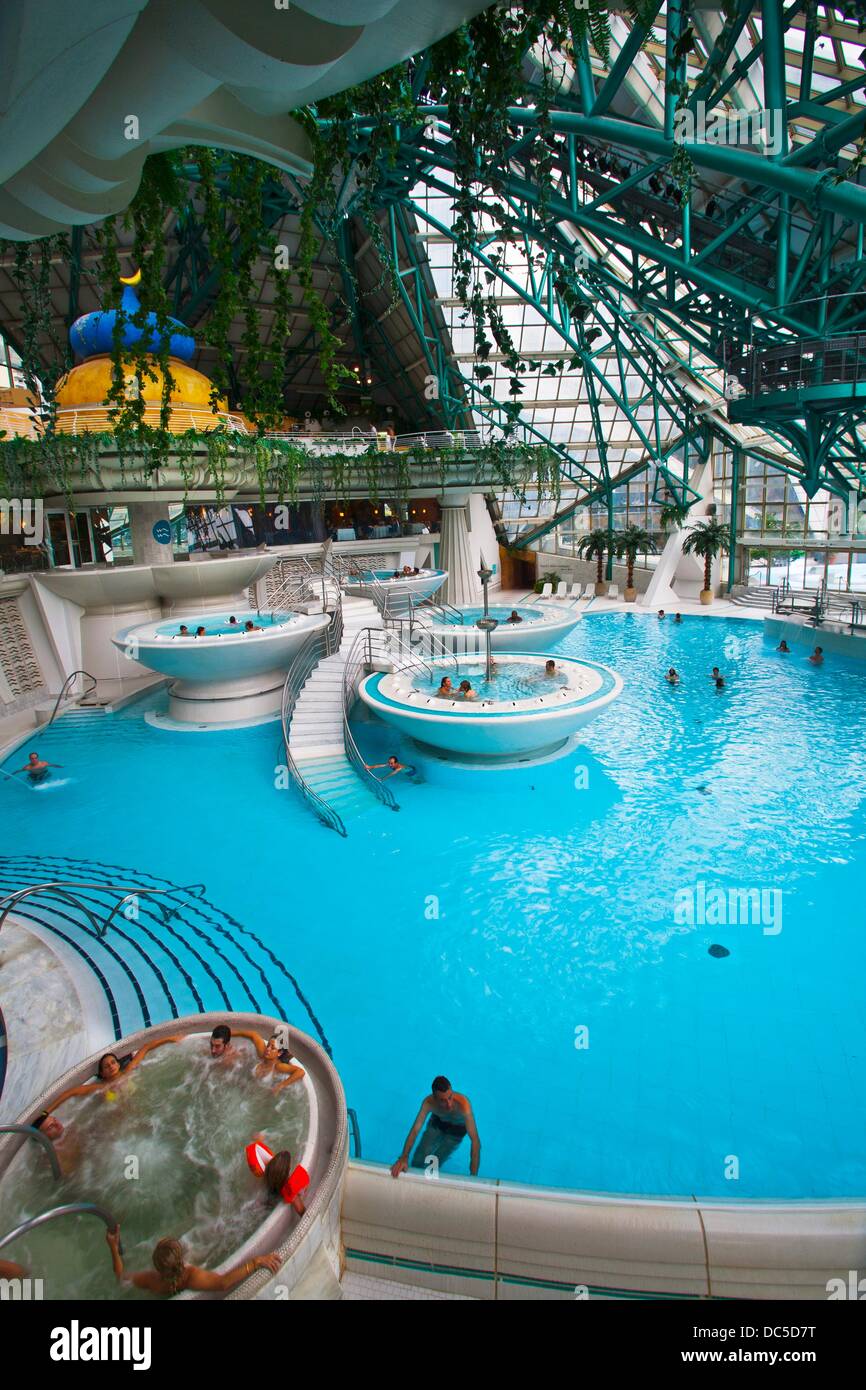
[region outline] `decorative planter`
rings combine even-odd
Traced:
[[[605,581],[595,583],[594,592],[596,597],[602,597],[607,595],[609,584]]]
[[[701,590],[699,595],[701,604],[707,606],[712,604],[713,600],[713,595],[712,590],[708,589]]]
[[[634,588],[625,588],[623,595],[624,601],[628,603],[635,603],[637,596],[637,590]]]

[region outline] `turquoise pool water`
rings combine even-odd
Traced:
[[[500,606],[490,606],[488,615],[503,623],[510,617],[512,612],[516,611],[522,619],[522,623],[540,622],[547,615],[536,609],[529,607],[523,607],[516,609]],[[472,625],[485,615],[483,607],[468,607],[459,609],[464,625]],[[446,611],[441,620],[449,625],[460,625],[460,617],[453,613]]]
[[[469,679],[479,699],[497,702],[524,699],[551,693],[568,684],[567,676],[560,674],[546,676],[543,667],[526,662],[500,660],[496,661],[496,671],[489,683],[485,677],[485,667],[475,663],[460,663],[454,668],[449,666],[446,671],[456,692],[462,679]],[[413,681],[414,689],[435,694],[439,688],[444,668],[438,668],[435,675],[419,674]]]
[[[817,670],[797,651],[783,658],[753,622],[687,617],[680,626],[635,614],[590,615],[552,651],[610,664],[626,682],[621,698],[586,729],[584,745],[566,759],[514,772],[463,770],[427,758],[386,729],[359,721],[356,734],[370,763],[397,751],[417,772],[391,781],[401,812],[378,808],[352,822],[345,841],[320,826],[290,793],[275,788],[276,726],[195,736],[151,729],[139,704],[85,734],[61,720],[32,744],[61,768],[62,784],[33,792],[0,780],[0,812],[7,817],[7,853],[61,855],[137,867],[182,883],[204,881],[209,899],[259,934],[296,977],[321,1020],[361,1127],[366,1158],[394,1160],[433,1075],[443,1071],[474,1103],[482,1142],[481,1174],[596,1190],[745,1197],[866,1196],[866,975],[862,901],[866,859],[866,665],[832,656]],[[764,923],[689,922],[680,908],[689,897],[698,913],[716,888],[763,892]],[[718,664],[728,687],[718,694],[707,675]],[[676,689],[662,679],[671,664],[683,675]],[[448,1169],[468,1171],[465,1145]],[[30,744],[4,764],[21,767]],[[301,1007],[289,1022],[310,1029]]]
[[[158,636],[177,636],[182,622],[186,625],[190,632],[194,634],[199,626],[205,627],[207,636],[234,634],[244,631],[244,623],[250,618],[259,628],[267,628],[285,623],[291,620],[291,614],[259,614],[246,611],[235,615],[239,621],[233,625],[228,622],[229,615],[204,614],[197,617],[186,617],[162,624],[155,630]]]

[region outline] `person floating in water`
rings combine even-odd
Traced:
[[[126,1274],[120,1248],[120,1225],[106,1233],[106,1240],[110,1250],[114,1272],[118,1282],[127,1282],[140,1289],[159,1296],[172,1297],[186,1290],[200,1292],[228,1293],[258,1269],[266,1269],[271,1273],[276,1273],[282,1263],[277,1252],[251,1257],[221,1275],[186,1263],[184,1248],[180,1241],[172,1238],[163,1238],[157,1243],[152,1256],[154,1269]]]
[[[416,770],[413,765],[407,765],[400,762],[396,755],[390,755],[385,764],[375,764],[369,765],[365,764],[366,770],[371,771],[388,768],[389,770],[383,778],[377,780],[387,780],[388,778],[401,772],[406,772],[410,774],[414,774]]]
[[[516,610],[512,610],[511,614],[506,620],[507,623],[512,624],[521,623],[523,619]]]
[[[473,689],[469,680],[465,679],[460,682],[458,693],[459,697],[465,700],[473,700],[477,699],[477,692]]]
[[[665,612],[663,609],[659,609],[657,615],[659,620],[663,620],[665,617]]]
[[[247,620],[244,625],[245,630],[246,632],[259,631],[263,630],[262,626],[255,623],[251,620]]]
[[[447,1161],[467,1135],[470,1140],[470,1174],[476,1176],[479,1168],[481,1145],[471,1105],[467,1097],[453,1091],[449,1080],[441,1075],[434,1078],[430,1094],[424,1100],[406,1139],[400,1156],[391,1167],[391,1175],[395,1178],[410,1168],[424,1168],[430,1158],[436,1158],[439,1168]],[[426,1120],[427,1126],[409,1163],[412,1147]]]
[[[822,665],[824,661],[823,650],[821,646],[816,646],[813,653],[809,657],[808,659],[811,664],[818,666]]]
[[[721,676],[720,669],[716,666],[714,666],[710,674],[710,679],[717,682]]]
[[[53,764],[40,758],[38,752],[30,752],[27,764],[22,768],[16,770],[16,774],[26,773],[29,781],[32,785],[38,785],[42,783],[49,777],[50,769],[63,767],[58,764]]]
[[[238,619],[234,616],[230,616],[228,620],[228,626],[239,626]]]
[[[672,685],[676,685],[680,683],[680,678],[678,673],[675,668],[671,667],[665,677],[666,681]]]
[[[674,623],[679,625],[682,621],[681,613],[677,612],[674,617]]]
[[[725,690],[725,680],[723,676],[719,675],[715,678],[715,689],[719,692]]]
[[[146,1042],[138,1051],[120,1058],[113,1052],[106,1053],[100,1059],[97,1070],[97,1080],[72,1087],[65,1090],[54,1101],[50,1108],[52,1112],[70,1098],[100,1091],[110,1100],[117,1100],[117,1089],[140,1064],[150,1052],[162,1046],[182,1041],[179,1034]]]
[[[192,636],[187,625],[185,624],[181,624],[177,635],[180,637],[188,637]]]
[[[548,659],[545,664],[545,676],[551,677],[556,674],[556,662],[552,659]]]
[[[439,687],[436,692],[436,697],[447,698],[454,698],[455,694],[450,677],[444,676],[441,681]]]
[[[80,1152],[80,1136],[73,1130],[68,1130],[59,1119],[44,1108],[31,1122],[32,1127],[36,1129],[50,1141],[64,1177],[76,1166]]]
[[[206,636],[207,634],[205,626],[201,625],[196,628],[195,637],[197,638]]]
[[[777,652],[786,654],[790,654],[790,649],[785,639],[782,639],[776,649]]]
[[[235,1030],[235,1036],[245,1038],[252,1042],[259,1057],[255,1072],[258,1076],[277,1075],[282,1078],[273,1090],[280,1090],[301,1080],[305,1074],[304,1070],[293,1062],[291,1052],[285,1047],[281,1046],[281,1037],[277,1034],[272,1034],[266,1041],[254,1030]]]

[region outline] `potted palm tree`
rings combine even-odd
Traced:
[[[595,596],[604,596],[607,592],[608,586],[603,577],[603,568],[605,555],[608,549],[610,538],[606,529],[597,528],[585,535],[579,540],[576,551],[579,558],[589,561],[595,560],[597,565],[597,572],[595,586]]]
[[[625,558],[627,571],[626,587],[623,596],[625,602],[635,602],[637,594],[633,581],[635,563],[638,553],[657,553],[657,545],[648,531],[641,527],[633,525],[615,534],[614,541],[616,558]]]
[[[712,603],[711,573],[714,559],[721,554],[727,555],[730,551],[731,541],[730,528],[711,516],[705,520],[695,522],[683,543],[683,554],[693,554],[704,561],[704,587],[700,594],[700,602],[706,606]]]

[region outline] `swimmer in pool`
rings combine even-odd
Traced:
[[[682,621],[681,613],[676,613],[674,617],[674,623],[679,625]]]
[[[196,628],[195,637],[203,637],[207,635],[206,629],[202,624]]]
[[[506,620],[507,623],[512,624],[521,623],[523,620],[516,610],[512,610],[511,614]]]
[[[391,1167],[391,1174],[395,1179],[410,1166],[414,1168],[425,1168],[429,1159],[435,1156],[440,1167],[454,1152],[468,1134],[470,1141],[470,1175],[477,1175],[480,1162],[481,1145],[471,1105],[467,1097],[453,1091],[447,1077],[438,1076],[432,1081],[431,1094],[425,1098],[405,1141],[401,1155]],[[409,1163],[412,1147],[426,1120],[427,1126]]]
[[[366,769],[370,771],[388,768],[389,770],[383,778],[377,780],[386,780],[391,776],[395,775],[401,772],[406,772],[413,774],[416,770],[414,766],[402,764],[395,755],[390,755],[385,764],[365,765]]]
[[[259,631],[263,630],[262,626],[254,623],[252,620],[247,620],[244,625],[245,632]]]
[[[673,685],[679,684],[680,678],[675,668],[671,667],[669,670],[665,678],[667,682]]]
[[[808,659],[811,664],[818,666],[822,665],[824,661],[822,646],[816,646],[813,653],[809,657]]]
[[[441,679],[440,685],[436,692],[436,696],[442,698],[454,698],[455,694],[450,677],[446,676]]]
[[[458,694],[459,697],[465,700],[474,700],[478,698],[477,693],[472,687],[470,682],[464,678],[460,683]]]
[[[47,779],[51,768],[59,768],[63,765],[53,764],[41,759],[37,752],[30,752],[27,764],[23,768],[16,770],[16,774],[26,773],[29,781],[32,785],[39,785]]]
[[[556,664],[554,660],[550,659],[545,662],[544,675],[546,677],[553,677],[556,673]]]
[[[49,1114],[70,1098],[100,1091],[110,1100],[116,1100],[119,1087],[138,1066],[150,1052],[162,1046],[181,1041],[181,1035],[176,1035],[147,1042],[136,1052],[120,1058],[113,1052],[105,1053],[98,1063],[97,1080],[68,1088],[52,1103]]]
[[[710,678],[716,683],[721,676],[720,669],[716,666],[714,666],[710,674]]]
[[[238,619],[234,616],[230,616],[228,622],[228,626],[239,626]]]
[[[157,1243],[152,1256],[154,1269],[129,1274],[125,1272],[120,1246],[120,1226],[106,1233],[106,1240],[110,1250],[115,1275],[118,1281],[131,1283],[135,1287],[158,1296],[170,1297],[184,1291],[228,1293],[259,1268],[275,1274],[282,1264],[277,1252],[251,1257],[221,1275],[186,1263],[184,1248],[180,1241],[172,1238],[163,1238]]]
[[[235,1036],[245,1038],[252,1042],[260,1059],[254,1069],[256,1075],[263,1077],[269,1075],[278,1075],[282,1078],[273,1090],[280,1090],[301,1080],[305,1074],[304,1070],[295,1064],[288,1049],[282,1045],[282,1040],[279,1034],[273,1033],[266,1042],[259,1034],[252,1030],[235,1030]]]
[[[192,635],[189,631],[188,625],[182,624],[181,623],[177,636],[182,637],[189,637]]]
[[[724,678],[720,675],[715,678],[715,688],[717,692],[722,692],[725,688],[725,682]]]
[[[663,609],[659,609],[657,615],[659,620],[663,620],[665,617],[665,612]]]
[[[790,654],[790,649],[785,639],[782,639],[780,643],[776,649],[777,652],[786,654]]]

